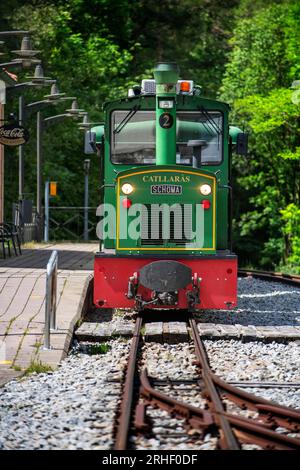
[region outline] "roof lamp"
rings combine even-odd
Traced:
[[[181,81],[180,86],[180,91],[183,92],[189,93],[191,90],[190,91],[191,86],[191,82],[187,81]]]
[[[164,109],[170,109],[174,107],[174,101],[172,100],[159,100],[159,108]]]

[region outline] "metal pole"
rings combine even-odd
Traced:
[[[4,223],[4,145],[0,145],[0,223]],[[0,102],[0,125],[4,124],[3,123],[4,117],[4,106],[5,105]]]
[[[58,259],[58,255],[57,251],[53,251],[47,265],[46,274],[46,285],[45,308],[45,319],[44,342],[44,349],[51,349],[50,340],[50,330],[56,330],[56,311],[57,289],[57,275]]]
[[[50,292],[51,286],[51,276],[48,276],[48,272],[46,275],[46,288],[45,309],[45,320],[44,341],[44,349],[50,349],[50,316],[51,311],[50,306],[50,301],[48,293]]]
[[[45,184],[45,215],[44,234],[44,240],[45,242],[49,242],[49,182],[48,180]]]
[[[4,223],[4,145],[0,145],[0,223]],[[4,111],[6,99],[6,83],[2,80],[0,80],[0,125],[4,125]]]
[[[39,110],[37,113],[37,150],[36,148],[37,154],[37,197],[36,195],[37,200],[36,202],[38,215],[41,217],[42,215],[42,147],[41,143],[42,135],[42,118],[41,113]]]
[[[85,176],[84,195],[84,241],[88,241],[89,237],[88,230],[88,209],[89,189],[89,169],[88,164],[85,169]]]
[[[24,191],[24,146],[20,144],[19,149],[19,200],[23,199]],[[23,96],[19,96],[19,124],[23,126],[24,116],[24,100]]]
[[[52,281],[51,286],[52,290],[51,295],[51,308],[52,314],[51,316],[50,327],[53,331],[57,329],[56,324],[56,312],[57,292],[57,257],[56,260],[54,268],[52,275]]]
[[[156,165],[176,165],[176,86],[179,75],[179,70],[176,64],[159,63],[154,70],[154,75],[156,82]],[[167,102],[167,108],[165,107]]]

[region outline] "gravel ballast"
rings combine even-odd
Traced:
[[[112,429],[115,412],[120,393],[120,380],[129,349],[129,342],[116,340],[108,342],[112,349],[105,354],[92,356],[81,353],[71,355],[64,361],[59,369],[50,374],[35,374],[17,381],[12,381],[0,389],[0,449],[108,449],[112,444]]]
[[[13,381],[0,388],[0,449],[111,449],[113,444],[112,430],[121,391],[121,380],[130,347],[130,340],[115,339],[106,342],[111,348],[106,354],[90,355],[85,353],[82,345],[62,363],[58,370],[51,373],[36,374]],[[251,341],[244,343],[238,340],[217,340],[205,342],[213,370],[225,380],[234,381],[300,382],[300,341],[292,341],[285,343]],[[198,318],[204,322],[250,325],[300,325],[300,289],[282,284],[263,281],[251,278],[241,278],[239,282],[239,307],[231,311],[198,313]],[[147,343],[142,348],[142,363],[148,367],[149,374],[155,377],[175,379],[196,377],[196,369],[193,363],[193,347],[185,341],[176,345]],[[154,449],[214,449],[216,440],[213,436],[206,436],[202,441],[196,434],[184,435],[183,423],[158,410],[150,410],[151,416],[155,422],[153,437],[132,439],[131,444],[139,448]],[[300,390],[293,388],[242,389],[285,405],[300,409]],[[183,398],[193,404],[202,405],[202,400],[193,388],[188,392],[177,386],[160,388],[178,399]],[[112,322],[120,320],[120,316],[105,319]]]
[[[265,325],[270,326],[291,325],[300,326],[300,289],[296,287],[276,282],[265,281],[249,277],[238,279],[238,306],[232,310],[213,311],[199,312],[196,316],[199,321],[223,324],[235,324],[261,326]]]

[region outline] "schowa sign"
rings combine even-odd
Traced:
[[[29,134],[28,130],[24,128],[24,127],[14,123],[15,124],[7,124],[0,126],[0,144],[10,146],[18,146],[26,143],[29,139]]]

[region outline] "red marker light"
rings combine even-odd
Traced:
[[[132,203],[132,201],[130,199],[126,198],[125,197],[122,201],[122,206],[127,209],[129,209],[131,207]]]
[[[208,200],[202,200],[201,203],[204,210],[205,208],[205,210],[210,208],[210,201]]]

